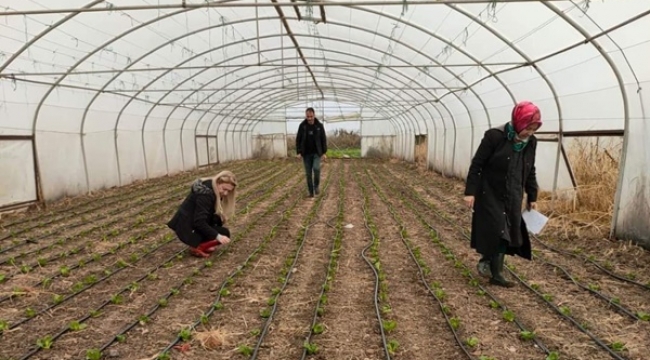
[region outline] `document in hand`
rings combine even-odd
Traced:
[[[525,222],[527,228],[529,232],[536,235],[540,233],[548,221],[548,217],[545,216],[539,212],[535,210],[525,210],[522,214],[522,218]]]

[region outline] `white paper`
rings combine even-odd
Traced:
[[[522,214],[522,218],[525,222],[527,228],[529,232],[535,235],[539,234],[542,230],[548,221],[548,217],[545,216],[539,212],[535,210],[525,210]]]

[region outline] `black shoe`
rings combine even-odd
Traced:
[[[514,287],[514,283],[511,282],[505,279],[503,275],[503,268],[504,264],[505,254],[500,253],[493,256],[490,262],[490,267],[492,278],[491,276],[490,283],[492,284],[508,288]]]

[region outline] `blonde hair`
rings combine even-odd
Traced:
[[[225,170],[212,177],[212,185],[216,196],[215,209],[215,213],[221,217],[223,223],[225,224],[227,220],[233,217],[235,212],[237,180],[233,172]],[[219,194],[217,184],[227,183],[233,185],[233,191],[229,192],[223,200]]]

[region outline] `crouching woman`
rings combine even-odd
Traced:
[[[512,282],[506,280],[503,275],[504,255],[516,255],[529,260],[532,259],[530,241],[527,229],[522,217],[522,205],[525,192],[528,208],[535,208],[538,190],[535,167],[535,161],[537,141],[534,134],[542,124],[540,111],[537,106],[529,102],[520,102],[513,109],[510,122],[493,129],[487,130],[472,160],[467,177],[464,201],[473,211],[472,218],[471,245],[482,257],[478,264],[478,270],[481,275],[491,277],[490,283],[506,287],[515,286]]]
[[[191,190],[173,217],[166,225],[173,230],[181,241],[190,247],[190,254],[204,258],[209,257],[218,245],[230,243],[230,230],[225,227],[226,221],[234,215],[235,209],[237,182],[233,173],[229,171],[224,171],[211,178],[197,179],[191,186]]]

